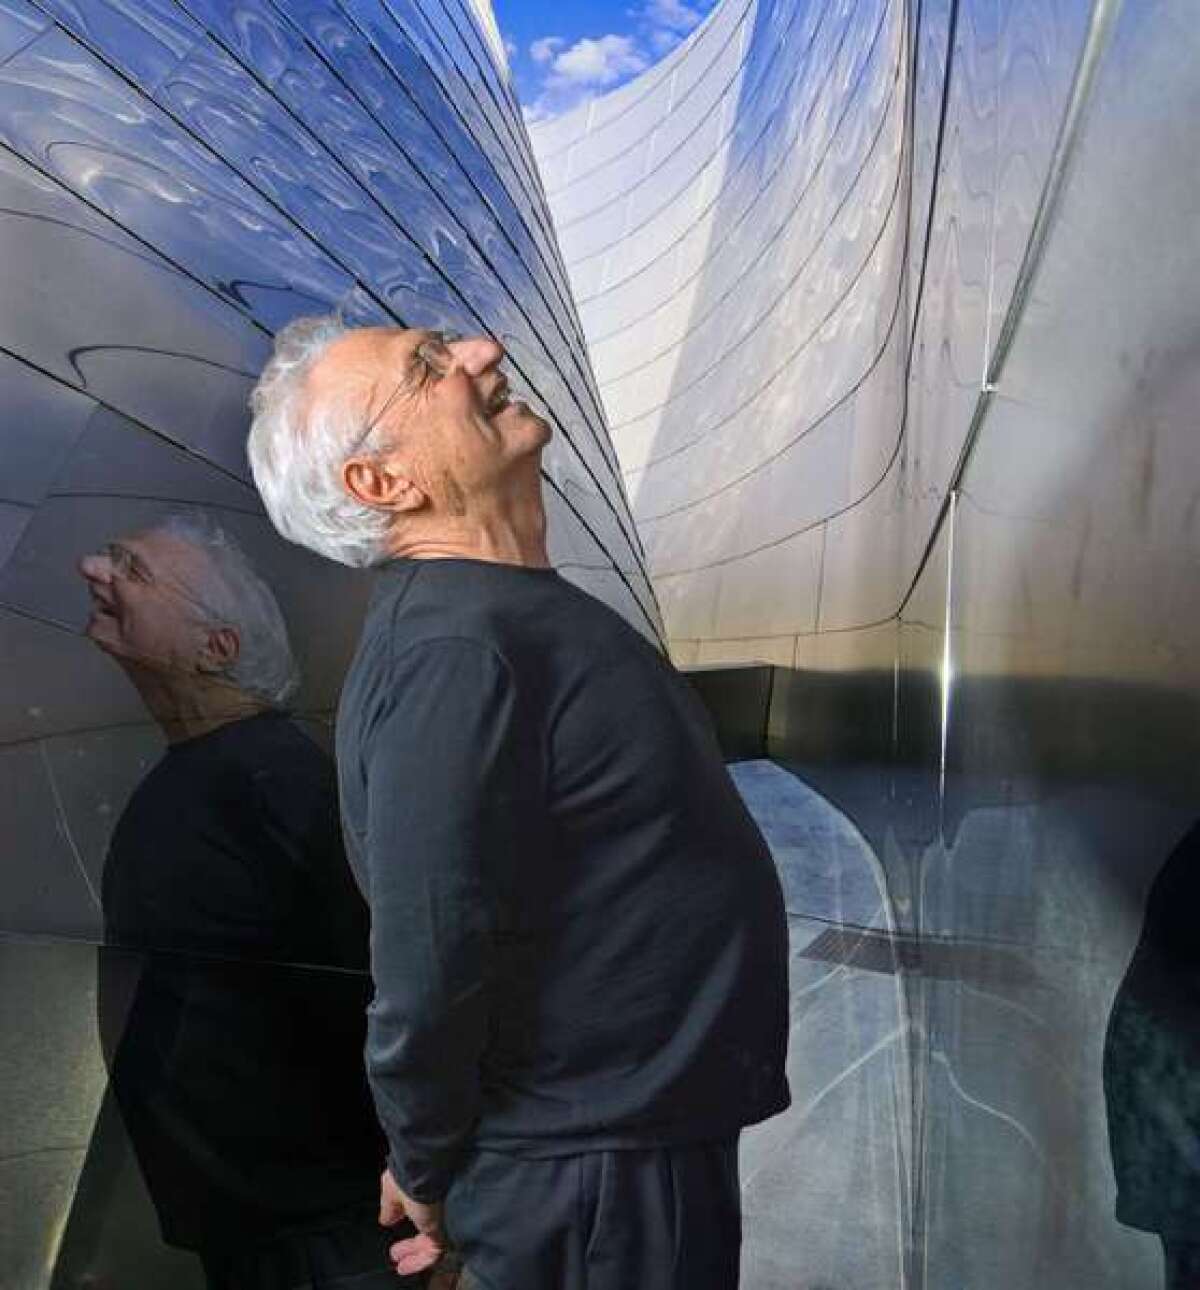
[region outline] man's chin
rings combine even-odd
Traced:
[[[537,443],[539,448],[546,446],[553,437],[553,430],[549,421],[531,409],[526,405],[524,409],[526,418],[537,427]]]
[[[88,621],[84,629],[84,636],[97,648],[110,655],[117,656],[121,654],[119,643],[114,636],[112,619],[99,615],[93,615]]]
[[[543,455],[552,438],[552,431],[549,425],[538,419],[536,433],[530,435],[530,446],[527,455],[533,458],[540,465],[542,461]]]
[[[549,421],[532,410],[524,401],[511,406],[514,413],[509,431],[511,445],[522,455],[530,453],[539,453],[550,442],[553,432]]]

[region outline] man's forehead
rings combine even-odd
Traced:
[[[329,398],[370,401],[382,378],[403,378],[413,366],[416,350],[427,334],[423,330],[394,327],[366,327],[353,329],[333,342],[309,372],[304,384],[307,400],[322,401]]]
[[[127,550],[144,563],[151,571],[162,574],[169,572],[182,577],[190,577],[207,570],[211,560],[201,545],[184,537],[165,530],[151,529],[115,538],[110,545]]]
[[[411,357],[428,333],[420,329],[392,327],[371,327],[353,329],[332,343],[314,370],[347,374],[353,373],[374,374],[380,363],[393,364]]]

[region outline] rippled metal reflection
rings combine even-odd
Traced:
[[[0,259],[9,306],[0,322],[0,374],[9,420],[4,440],[5,486],[0,519],[0,593],[11,665],[1,733],[11,773],[46,786],[14,801],[16,849],[41,854],[56,877],[33,892],[15,875],[2,922],[7,930],[87,933],[95,928],[93,849],[71,787],[47,779],[63,737],[98,756],[139,717],[77,640],[84,602],[72,566],[84,551],[181,503],[216,508],[278,584],[306,654],[305,710],[328,708],[362,596],[356,583],[273,543],[249,483],[243,448],[246,396],[277,328],[291,316],[337,308],[353,320],[396,320],[495,333],[509,350],[513,381],[549,412],[559,433],[548,459],[555,561],[654,634],[657,618],[529,154],[505,77],[488,61],[490,35],[465,10],[370,4],[284,6],[265,0],[76,4],[66,0],[7,0],[0,12]],[[57,795],[65,815],[43,810]]]

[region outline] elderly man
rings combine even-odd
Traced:
[[[298,682],[285,625],[275,598],[235,544],[214,523],[196,515],[171,517],[152,529],[115,540],[80,562],[93,602],[86,635],[124,669],[167,739],[167,752],[136,789],[117,823],[103,873],[106,948],[100,964],[100,1010],[115,1097],[168,1243],[199,1254],[212,1290],[287,1290],[301,1283],[317,1290],[397,1284],[375,1214],[378,1169],[385,1150],[361,1063],[367,984],[367,910],[348,873],[339,833],[333,763],[280,709]]]
[[[465,1259],[465,1283],[494,1290],[728,1290],[737,1284],[740,1232],[738,1131],[785,1108],[786,932],[781,893],[770,855],[728,778],[705,714],[684,679],[621,617],[550,569],[539,465],[550,427],[509,392],[497,343],[410,329],[345,329],[334,319],[300,320],[284,331],[254,394],[249,456],[268,512],[283,534],[348,565],[382,565],[382,578],[339,704],[337,753],[347,854],[371,905],[374,996],[368,1023],[368,1071],[391,1151],[383,1183],[383,1219],[409,1214],[420,1234],[392,1247],[398,1271],[427,1267],[450,1241]]]

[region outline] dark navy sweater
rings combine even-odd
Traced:
[[[550,571],[459,559],[393,562],[384,571],[342,696],[338,720],[338,762],[347,853],[372,910],[371,961],[376,993],[368,1019],[367,1065],[397,1182],[411,1195],[427,1202],[443,1197],[465,1152],[476,1147],[530,1157],[718,1139],[783,1110],[789,1100],[784,1071],[787,1025],[787,934],[781,890],[769,851],[727,775],[705,711],[685,680],[618,614]]]

